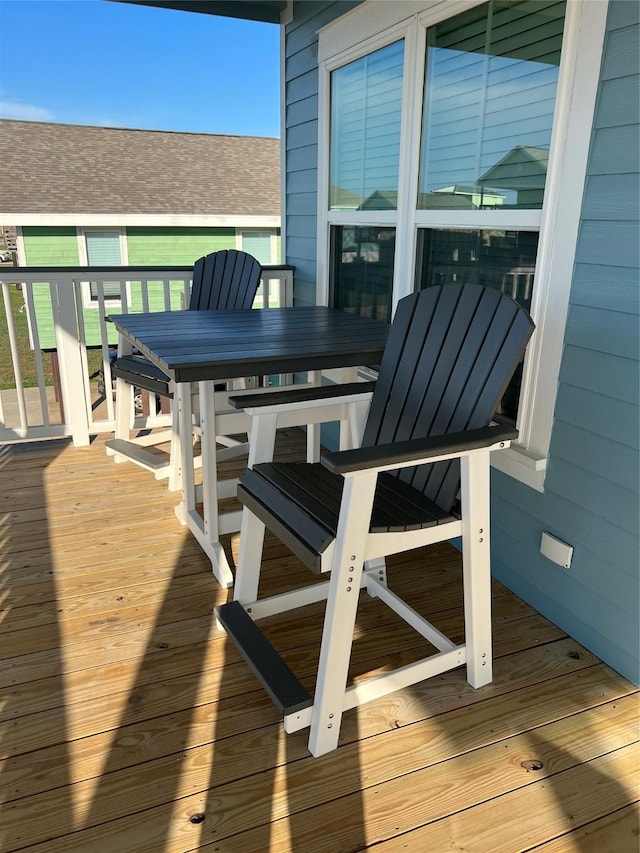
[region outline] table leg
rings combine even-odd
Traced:
[[[307,424],[307,463],[319,462],[320,458],[321,436],[321,424]],[[318,386],[322,385],[322,371],[308,371],[308,381],[311,385]]]
[[[115,439],[130,440],[130,432],[133,426],[134,415],[133,396],[133,387],[121,378],[116,378],[116,387]],[[132,355],[132,344],[120,335],[118,346],[118,357]],[[113,459],[117,463],[126,461],[126,457],[115,454]],[[111,393],[110,388],[105,388],[105,394]]]
[[[190,383],[177,383],[176,388],[179,439],[181,450],[183,499],[176,509],[176,514],[181,523],[187,525],[211,561],[213,574],[222,587],[230,587],[233,583],[233,576],[224,550],[219,540],[218,499],[218,484],[216,459],[215,394],[213,382],[199,382],[199,393],[202,465],[202,516],[196,510],[196,491],[194,479],[191,390]]]

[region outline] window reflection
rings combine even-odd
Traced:
[[[386,209],[397,206],[404,52],[404,44],[401,40],[338,69],[331,74],[331,120],[329,205],[331,210]]]
[[[493,0],[428,29],[418,209],[489,209],[493,208],[538,209],[542,207],[556,94],[565,9],[565,2],[531,3],[526,0]]]
[[[339,309],[374,319],[389,322],[391,318],[394,255],[395,251],[395,228],[376,226],[363,227],[353,226],[334,226],[331,230],[331,304]]]
[[[419,229],[418,237],[417,289],[449,283],[470,284],[479,284],[495,288],[511,296],[526,309],[530,310],[539,233],[520,231],[449,229]],[[507,389],[497,413],[502,420],[515,425],[522,377],[522,366],[520,366]]]

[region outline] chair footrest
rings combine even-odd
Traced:
[[[265,637],[239,602],[234,601],[214,608],[218,620],[267,691],[276,705],[283,715],[297,712],[313,705],[313,699],[282,658]]]
[[[123,439],[113,439],[105,442],[108,455],[119,455],[125,457],[136,464],[149,470],[156,472],[168,468],[169,462],[161,457],[148,450],[144,447]]]

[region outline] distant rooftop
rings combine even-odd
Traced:
[[[277,216],[280,212],[280,140],[273,138],[140,130],[8,120],[0,120],[0,158],[4,176],[0,190],[0,212],[31,214],[140,214]]]

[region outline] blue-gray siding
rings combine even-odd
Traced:
[[[540,495],[503,475],[494,473],[493,524],[494,572],[498,578],[619,671],[636,682],[640,681],[638,493],[639,382],[638,363],[639,298],[638,261],[639,136],[638,3],[613,0],[610,8],[576,257],[545,491]],[[539,555],[539,539],[545,529],[575,546],[572,568],[568,572]]]
[[[296,0],[293,4],[294,17],[286,29],[285,68],[286,114],[285,124],[286,168],[286,242],[287,262],[296,267],[294,301],[296,305],[315,304],[318,146],[318,99],[317,30],[359,4],[360,0],[333,2],[322,0]]]
[[[639,326],[638,239],[639,106],[638,3],[625,0],[611,0],[581,222],[545,490],[541,494],[500,473],[493,473],[493,564],[495,576],[628,678],[640,682],[638,489],[638,330]],[[286,196],[287,262],[296,265],[296,303],[315,301],[317,142],[317,29],[359,3],[312,2],[294,2],[294,19],[287,27],[286,64]],[[575,546],[573,566],[569,572],[543,558],[539,552],[540,534],[545,529]]]

